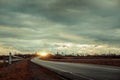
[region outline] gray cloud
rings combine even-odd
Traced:
[[[120,35],[119,37],[120,31],[120,22],[119,24],[120,18],[120,1],[118,0],[67,0],[18,0],[0,0],[0,42],[4,43],[5,45],[17,47],[18,49],[24,47],[37,48],[49,48],[54,47],[50,45],[55,42],[69,42],[81,44],[96,44],[94,45],[101,44],[113,45],[116,47],[120,47]]]

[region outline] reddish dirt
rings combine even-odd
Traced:
[[[120,68],[120,59],[51,59],[51,61],[56,61],[65,62],[78,63],[83,63],[92,64],[105,65],[115,66],[119,66]]]
[[[5,67],[6,66],[1,66],[0,69],[0,80],[62,80],[57,74],[51,71],[50,71],[47,69],[41,66],[37,65],[33,63],[28,60],[24,60],[26,61],[17,62],[11,65],[9,65]],[[0,64],[0,65],[4,65],[2,64]]]

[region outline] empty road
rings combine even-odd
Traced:
[[[83,64],[73,63],[61,62],[47,61],[41,60],[37,58],[33,58],[31,61],[35,63],[51,69],[57,72],[57,71],[64,72],[60,74],[64,75],[69,74],[71,74],[67,76],[71,78],[72,78],[72,75],[77,77],[82,77],[81,79],[79,78],[80,79],[76,79],[73,77],[73,80],[82,80],[83,77],[83,79],[84,80],[120,80],[120,67],[116,67],[106,66],[99,65]]]

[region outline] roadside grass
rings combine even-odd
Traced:
[[[1,77],[0,75],[0,80],[30,80],[30,75],[31,75],[29,70],[28,69],[28,64],[25,60],[25,62],[20,62],[19,64],[15,63],[16,64],[9,65],[5,67],[0,68],[0,73]]]
[[[52,61],[56,61],[65,62],[78,63],[82,63],[93,64],[104,65],[115,66],[119,66],[120,68],[120,59],[49,59]]]
[[[42,67],[42,66],[37,65],[33,63],[28,60],[24,60],[26,61],[17,62],[11,65],[9,65],[5,67],[4,68],[3,63],[0,63],[0,80],[63,80],[57,75],[55,74],[57,73],[52,72],[47,69]]]
[[[4,65],[2,64],[4,63],[0,62],[0,68]]]

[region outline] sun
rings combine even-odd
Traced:
[[[38,52],[37,55],[39,55],[41,57],[47,57],[48,56],[48,52],[42,51],[40,52]]]

